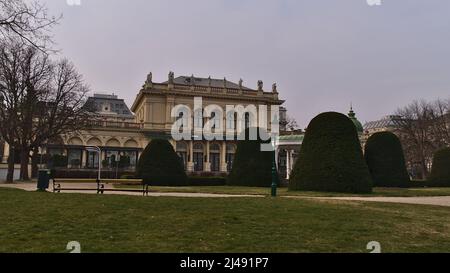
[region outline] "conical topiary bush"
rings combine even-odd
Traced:
[[[263,141],[258,133],[257,140],[250,140],[248,136],[250,130],[258,130],[258,128],[250,128],[245,131],[246,136],[244,140],[238,141],[235,157],[231,171],[227,179],[227,185],[242,186],[267,187],[271,186],[272,176],[272,163],[274,152],[261,151],[261,143],[270,143],[270,141]]]
[[[450,187],[450,148],[445,148],[440,150],[435,153],[433,158],[432,169],[429,178],[428,178],[430,185],[440,187]]]
[[[368,168],[365,162],[355,126],[351,120],[346,116],[340,113],[332,112],[326,112],[315,117],[310,123],[306,131],[299,155],[299,157],[294,166],[289,183],[289,190],[321,191],[330,192],[363,193],[370,193],[372,190],[372,182]]]
[[[180,159],[174,150],[172,145],[166,140],[160,139],[154,139],[146,147],[141,156],[137,165],[137,176],[143,179],[144,183],[148,185],[159,186],[182,186],[187,184],[187,177]]]
[[[394,134],[390,132],[380,132],[372,135],[366,142],[364,155],[375,186],[380,187],[406,187],[410,186],[410,179],[406,168],[404,155],[401,143],[398,137]]]

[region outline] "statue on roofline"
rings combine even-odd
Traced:
[[[259,80],[257,84],[259,92],[260,91],[264,90],[263,89],[263,81],[261,80]]]
[[[174,80],[174,72],[170,71],[168,77],[169,83],[173,84]]]
[[[146,84],[151,84],[152,82],[152,72],[151,72],[147,75]]]

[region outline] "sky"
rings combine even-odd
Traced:
[[[193,74],[199,77],[226,78],[236,83],[242,77],[245,86],[256,89],[258,79],[262,80],[267,91],[271,90],[272,83],[276,82],[280,96],[288,110],[288,115],[296,119],[301,128],[305,128],[313,117],[324,111],[348,112],[351,102],[360,122],[376,120],[415,100],[424,99],[450,98],[450,0],[382,0],[380,5],[369,6],[366,0],[40,0],[47,5],[51,15],[63,14],[63,19],[55,29],[56,48],[60,49],[59,57],[66,57],[74,63],[94,93],[115,93],[131,106],[148,73],[153,72],[153,82],[166,82],[169,71],[173,71],[176,76]],[[72,4],[81,1],[80,5]]]

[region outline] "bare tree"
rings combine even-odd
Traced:
[[[20,150],[21,170],[21,179],[29,179],[28,171],[29,161],[31,151],[37,152],[39,148],[49,140],[66,132],[78,130],[86,126],[92,109],[84,107],[88,87],[84,84],[82,76],[77,72],[73,64],[66,59],[56,62],[50,60],[48,55],[43,53],[32,46],[25,46],[21,43],[1,43],[0,58],[0,120],[1,126],[0,133],[12,148],[12,154]],[[14,168],[13,162],[9,167],[8,173],[13,172]],[[9,175],[7,180],[11,182],[13,177]]]
[[[299,129],[299,126],[296,120],[294,120],[296,119],[289,116],[287,116],[286,119],[286,129],[289,131],[295,131]]]
[[[403,146],[408,163],[412,166],[417,166],[420,171],[420,178],[427,178],[433,155],[436,150],[449,145],[450,141],[449,137],[450,133],[449,120],[449,105],[448,101],[438,100],[430,103],[424,100],[420,101],[416,101],[405,107],[398,109],[396,114],[402,117],[397,130]]]
[[[20,0],[0,0],[0,38],[5,39],[10,38],[14,39],[18,37],[22,42],[32,46],[42,51],[48,51],[50,46],[53,42],[51,32],[52,27],[58,23],[62,16],[57,17],[49,16],[47,7],[39,2],[34,0],[30,1]]]
[[[9,152],[7,182],[12,182],[14,170],[14,160],[15,150],[18,146],[19,141],[18,126],[19,122],[18,113],[20,113],[20,101],[24,93],[24,82],[21,71],[21,64],[24,59],[26,59],[24,49],[17,43],[8,43],[4,40],[0,46],[0,125],[0,133],[2,137],[9,145]]]
[[[50,87],[39,100],[42,107],[35,115],[30,138],[29,149],[35,151],[50,141],[65,133],[78,131],[87,127],[90,120],[94,119],[93,115],[94,109],[86,105],[87,94],[89,90],[88,86],[84,82],[82,77],[71,62],[64,58],[55,64],[50,81]],[[33,160],[33,170],[36,170],[36,160]]]

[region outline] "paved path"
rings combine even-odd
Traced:
[[[396,203],[430,205],[445,206],[450,207],[450,196],[428,197],[314,197],[292,196],[284,196],[285,198],[308,199],[331,200],[356,201],[381,202]],[[216,198],[249,197],[264,197],[264,195],[243,195],[221,194],[197,193],[172,193],[150,192],[148,196],[159,197],[185,197]],[[5,184],[0,183],[0,187],[20,189],[28,191],[36,191],[36,183],[27,183]],[[105,192],[105,194],[122,195],[142,196],[142,193],[128,192]],[[94,184],[78,183],[76,184],[71,184],[70,187],[81,188],[95,188]],[[96,194],[95,190],[91,191],[69,191],[66,193],[73,193]],[[113,188],[113,185],[105,185],[106,188]],[[52,191],[52,188],[48,189]]]
[[[262,195],[243,195],[221,194],[199,193],[195,193],[157,192],[149,192],[149,196],[158,197],[180,197],[215,198],[225,198],[248,197],[265,197]],[[0,184],[0,188],[10,188],[19,189],[27,191],[36,191],[36,183],[16,183],[14,184]],[[84,188],[89,189],[96,188],[96,184],[80,183],[71,183],[70,186],[72,188]],[[136,192],[111,192],[105,191],[105,194],[112,195],[123,195],[142,196],[142,193]],[[91,191],[67,191],[62,193],[74,193],[93,194],[97,194],[96,189]],[[114,185],[106,184],[104,189],[113,189]],[[50,185],[49,191],[53,191],[52,185]]]

